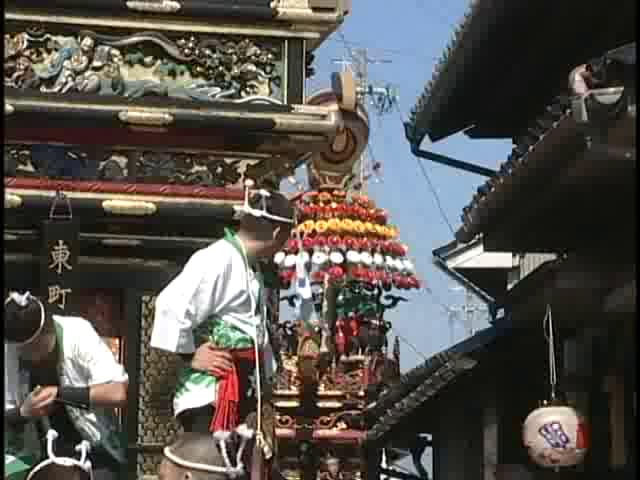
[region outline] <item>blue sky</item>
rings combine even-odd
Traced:
[[[375,158],[383,164],[382,182],[369,184],[369,193],[381,207],[389,210],[392,222],[399,226],[402,240],[410,246],[410,252],[422,277],[435,295],[422,291],[409,295],[412,303],[402,305],[388,316],[401,336],[409,340],[423,354],[428,356],[450,345],[450,333],[447,315],[440,303],[454,306],[464,303],[464,292],[451,290],[455,283],[432,265],[432,250],[451,241],[453,236],[438,210],[433,196],[405,139],[399,116],[396,111],[379,118],[370,109],[372,132],[370,143]],[[369,48],[371,57],[391,59],[393,63],[369,66],[370,79],[384,84],[391,83],[399,89],[399,107],[405,119],[431,76],[435,65],[468,7],[469,0],[353,0],[352,13],[340,30],[351,48]],[[453,229],[459,228],[461,210],[469,202],[477,187],[485,181],[482,177],[428,162],[425,166]],[[495,168],[509,154],[510,142],[504,141],[471,140],[463,135],[456,135],[432,145],[426,139],[421,147],[463,160]],[[316,75],[308,87],[329,87],[331,72],[341,69],[330,60],[345,56],[345,47],[337,32],[316,53]],[[421,362],[422,358],[401,341],[402,369],[406,370]],[[457,342],[464,337],[464,328],[456,323],[455,336]],[[478,321],[476,328],[484,326]]]

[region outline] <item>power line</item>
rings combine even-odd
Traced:
[[[358,100],[362,106],[373,106],[377,114],[379,122],[382,115],[390,112],[397,100],[397,96],[391,86],[382,87],[374,85],[370,80],[369,73],[369,66],[376,64],[389,64],[392,60],[372,58],[369,54],[369,49],[365,48],[352,49],[342,30],[338,30],[338,36],[346,53],[341,59],[333,59],[333,63],[341,64],[343,69],[351,71],[356,80]],[[381,164],[376,159],[371,142],[367,142],[366,149],[360,157],[360,170],[359,189],[364,190],[370,177],[377,176]]]
[[[431,288],[426,286],[422,289],[430,294],[432,298],[432,300],[436,305],[441,307],[448,316],[451,312],[451,307],[449,306],[445,303],[437,296],[435,294]]]
[[[403,56],[423,60],[427,60],[437,62],[441,59],[436,56],[425,55],[417,51],[406,49],[390,49],[371,47],[366,47],[372,52],[384,55],[392,55]],[[330,43],[339,43],[345,48],[348,44],[348,48],[364,47],[367,45],[363,42],[359,42],[332,38],[326,41]]]
[[[428,357],[424,354],[413,344],[407,339],[398,333],[396,329],[392,326],[391,325],[391,329],[396,336],[397,337],[414,351],[414,353],[420,357],[424,360],[428,360]]]
[[[423,162],[416,156],[414,156],[422,174],[425,179],[434,199],[440,214],[443,220],[447,226],[453,236],[455,236],[455,232],[445,212],[438,194],[427,172]],[[404,122],[401,112],[396,103],[396,110],[399,116],[402,125],[404,126]]]
[[[354,42],[349,42],[346,38],[342,30],[338,30],[338,35],[350,61],[347,61],[344,57],[340,60],[334,60],[334,63],[340,63],[344,69],[355,67],[355,75],[359,84],[359,89],[363,98],[374,93],[370,89],[368,65],[376,63],[391,63],[387,60],[377,60],[373,59],[368,56],[368,49],[360,49],[356,52],[350,47]],[[416,158],[433,195],[441,215],[444,219],[450,230],[454,234],[453,229],[446,216],[438,195],[428,175],[420,161]],[[429,287],[424,287],[424,289],[430,296],[435,305],[439,306],[447,316],[451,316],[451,308],[439,299]],[[368,141],[365,154],[361,159],[362,164],[360,168],[364,168],[364,163],[368,155],[373,162],[377,164],[372,145]],[[425,359],[427,358],[424,354],[420,353],[418,349],[406,339],[399,335],[395,332],[397,336],[413,350],[417,354]],[[402,114],[396,101],[392,101],[390,107],[396,109],[402,123],[403,123]],[[380,111],[378,117],[378,130],[382,127],[381,123],[382,111]],[[362,171],[360,176],[364,177],[364,171]]]
[[[433,185],[424,165],[424,162],[420,161],[419,157],[415,157],[419,166],[423,176],[427,182],[429,188],[433,195],[438,209],[442,218],[446,224],[450,231],[453,236],[455,236],[455,232],[445,213],[438,194]]]
[[[465,303],[451,308],[452,315],[464,313],[466,317],[463,322],[468,336],[474,335],[474,322],[477,313],[485,313],[488,311],[486,306],[474,302],[473,292],[468,288],[461,286],[457,286],[452,288],[453,291],[465,290]]]

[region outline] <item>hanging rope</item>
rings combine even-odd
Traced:
[[[551,394],[551,399],[552,401],[556,399],[557,385],[557,369],[556,362],[555,341],[553,320],[550,306],[548,303],[543,323],[544,334],[548,344],[549,375]]]

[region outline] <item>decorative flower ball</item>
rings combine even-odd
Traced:
[[[349,195],[343,190],[307,192],[297,204],[299,223],[283,249],[274,256],[274,262],[282,272],[281,279],[290,283],[299,255],[310,270],[313,281],[347,282],[355,281],[381,285],[386,291],[392,288],[405,289],[420,288],[420,283],[415,274],[415,267],[408,257],[408,247],[398,242],[399,230],[389,223],[389,216],[386,210],[378,208],[368,196],[359,194]]]

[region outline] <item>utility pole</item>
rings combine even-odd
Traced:
[[[369,52],[367,48],[354,49],[348,48],[345,43],[346,55],[339,59],[333,59],[332,63],[341,65],[343,71],[350,71],[353,75],[355,81],[359,104],[366,107],[372,106],[375,112],[379,117],[390,112],[397,103],[398,95],[390,85],[384,87],[371,83],[369,77],[369,66],[379,64],[389,64],[393,62],[388,59],[376,59],[369,56]],[[381,165],[371,158],[367,148],[359,160],[359,179],[357,189],[366,194],[368,180],[374,175],[377,175]]]
[[[488,314],[488,308],[484,305],[475,302],[474,296],[470,289],[460,286],[456,286],[450,289],[453,291],[465,290],[465,300],[464,304],[453,307],[449,307],[449,324],[452,344],[454,343],[453,332],[453,324],[458,314],[464,313],[463,325],[464,325],[467,337],[473,335],[475,331],[475,320],[476,314],[481,313]]]

